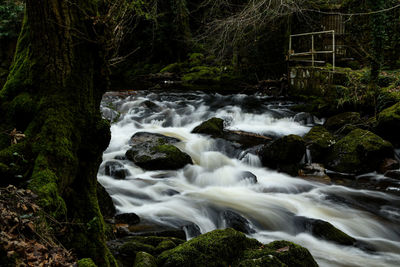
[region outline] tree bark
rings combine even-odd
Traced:
[[[0,92],[0,150],[0,184],[13,183],[25,184],[38,194],[41,206],[59,221],[67,221],[68,229],[61,239],[64,245],[76,252],[79,257],[90,257],[100,266],[113,266],[117,264],[105,245],[104,224],[98,205],[96,194],[96,176],[103,150],[107,147],[110,137],[109,124],[101,118],[99,107],[102,95],[108,87],[108,73],[103,42],[105,27],[97,22],[98,11],[95,0],[27,0],[24,20],[12,68],[4,87]],[[8,134],[14,128],[25,134],[26,138],[17,144],[11,144]]]

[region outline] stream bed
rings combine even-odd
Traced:
[[[196,92],[153,92],[140,91],[125,94],[106,94],[103,99],[102,110],[104,116],[115,121],[111,126],[112,138],[110,144],[103,156],[103,163],[99,168],[98,179],[110,194],[119,213],[136,213],[142,219],[173,227],[180,227],[183,223],[195,225],[201,233],[227,227],[225,216],[227,211],[241,216],[250,222],[248,235],[264,243],[276,240],[288,240],[308,248],[320,266],[400,266],[400,195],[393,193],[400,190],[400,184],[390,187],[392,191],[374,190],[313,182],[279,173],[261,166],[260,160],[253,149],[243,150],[229,142],[204,135],[192,134],[193,128],[209,118],[216,117],[224,119],[228,130],[238,130],[276,137],[292,134],[303,136],[315,125],[323,123],[316,118],[291,111],[292,102],[274,100],[260,95],[225,95]],[[131,136],[139,131],[163,134],[183,140],[175,146],[191,156],[195,163],[177,171],[145,171],[124,158]],[[324,220],[366,245],[368,249],[340,245],[320,239],[298,229],[296,217]],[[105,174],[105,164],[108,160],[121,163],[128,172],[126,179],[115,179]],[[257,176],[257,182],[242,177],[247,171]],[[378,175],[370,174],[375,179],[385,179]],[[191,238],[191,232],[187,230],[187,238]]]

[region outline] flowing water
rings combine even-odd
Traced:
[[[118,211],[122,213],[134,212],[143,219],[171,226],[180,226],[183,222],[196,224],[202,233],[225,227],[226,223],[221,217],[222,212],[228,210],[236,212],[251,222],[252,234],[248,235],[264,243],[276,240],[289,240],[308,248],[321,266],[400,266],[400,198],[397,194],[316,183],[296,178],[262,167],[259,159],[251,149],[244,151],[228,142],[202,135],[192,134],[191,130],[201,122],[212,117],[219,117],[225,119],[227,129],[247,131],[270,136],[281,136],[289,134],[303,135],[308,132],[312,125],[320,123],[317,119],[290,111],[291,103],[277,102],[261,96],[205,94],[196,92],[190,93],[160,93],[138,92],[124,97],[107,95],[103,98],[102,107],[103,114],[115,120],[111,127],[112,137],[110,144],[103,156],[103,163],[99,171],[98,179],[111,195]],[[194,164],[177,171],[144,171],[128,161],[115,159],[122,157],[129,148],[129,138],[138,131],[157,133],[178,138],[183,141],[176,145],[193,158]],[[343,246],[319,239],[297,228],[296,219],[300,216],[327,221],[341,230],[366,244],[370,250]],[[104,163],[111,160],[121,162],[130,173],[124,180],[116,180],[104,174]],[[257,176],[258,183],[253,183],[248,179],[243,179],[243,171],[250,172]]]

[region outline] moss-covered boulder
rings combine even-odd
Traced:
[[[223,136],[224,132],[224,120],[219,118],[214,117],[206,121],[195,127],[192,131],[192,133],[205,134],[210,135],[214,137],[219,137]]]
[[[318,162],[323,163],[327,154],[330,150],[332,145],[334,144],[335,140],[332,134],[322,126],[314,126],[303,138],[306,143],[307,147],[310,151],[312,162]]]
[[[158,266],[318,266],[307,249],[286,241],[279,241],[264,245],[254,239],[247,238],[244,234],[229,228],[224,230],[217,230],[204,234],[185,243],[171,250],[166,251],[157,257]]]
[[[376,170],[378,170],[380,165],[385,158],[393,158],[393,146],[389,142],[384,140],[380,137],[369,131],[360,129],[355,129],[336,143],[333,147],[332,151],[327,158],[327,167],[334,171],[345,173],[357,173],[357,174],[370,172]]]
[[[400,129],[400,102],[384,110],[378,114],[377,121],[377,133],[384,138],[388,140],[397,146],[400,145],[400,139],[399,135]]]
[[[115,257],[118,261],[120,266],[132,266],[132,262],[141,262],[143,263],[144,259],[149,260],[150,257],[147,254],[152,256],[156,256],[167,250],[172,249],[186,241],[178,238],[170,237],[146,236],[131,236],[118,240],[113,240],[107,243],[111,251]],[[138,254],[141,252],[146,253],[145,255]]]
[[[93,261],[91,258],[85,258],[83,259],[82,259],[77,262],[77,266],[80,267],[97,267],[97,266]]]
[[[192,164],[192,160],[190,156],[171,144],[179,142],[178,139],[156,134],[141,132],[136,134],[130,139],[131,148],[127,151],[125,155],[128,160],[130,160],[138,166],[147,170],[174,170],[179,169],[188,164]]]
[[[156,260],[151,254],[144,252],[139,252],[136,254],[136,258],[135,261],[133,265],[135,267],[157,267]]]
[[[337,130],[341,129],[347,125],[347,126],[356,124],[361,121],[360,114],[356,112],[346,112],[334,116],[327,119],[327,120],[324,125],[325,128],[332,132],[339,131]]]
[[[305,153],[306,149],[305,143],[303,139],[299,136],[295,135],[289,135],[280,138],[276,140],[269,144],[265,145],[260,149],[259,154],[263,165],[267,167],[277,169],[280,171],[296,176],[298,169],[298,164],[302,159]]]

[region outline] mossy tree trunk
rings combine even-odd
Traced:
[[[97,202],[96,191],[96,176],[103,150],[107,147],[110,137],[109,124],[101,118],[99,107],[102,95],[108,86],[108,69],[105,59],[103,42],[105,27],[98,22],[99,12],[96,5],[100,1],[90,0],[27,0],[24,20],[12,68],[4,87],[0,93],[0,184],[13,183],[24,183],[39,195],[41,206],[58,220],[68,222],[68,231],[60,238],[67,247],[74,250],[79,257],[90,257],[100,266],[114,266],[115,261],[105,245],[104,224]],[[11,144],[8,134],[14,128],[26,135],[25,139],[16,144]]]

